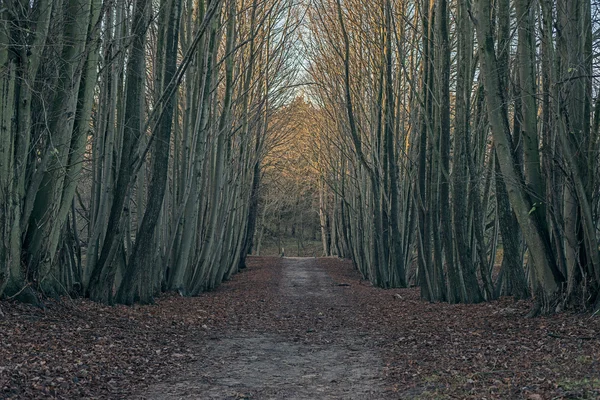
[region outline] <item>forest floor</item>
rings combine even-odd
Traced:
[[[215,291],[190,299],[172,295],[161,297],[154,306],[106,307],[83,300],[47,302],[45,310],[15,303],[0,302],[0,399],[28,399],[47,398],[150,399],[571,399],[600,398],[600,317],[566,313],[535,319],[525,318],[531,304],[507,299],[476,305],[432,304],[420,301],[418,289],[379,290],[362,280],[350,263],[334,259],[254,258],[249,259],[249,268]]]

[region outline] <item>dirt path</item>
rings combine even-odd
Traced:
[[[278,288],[269,303],[275,305],[274,309],[267,309],[262,317],[289,322],[284,329],[274,332],[270,324],[253,327],[249,332],[243,325],[229,326],[223,335],[215,336],[198,349],[200,360],[187,368],[183,374],[168,381],[152,386],[142,397],[152,399],[286,399],[290,400],[311,399],[384,399],[383,388],[382,360],[378,352],[369,345],[366,336],[344,324],[344,317],[350,305],[344,293],[348,287],[335,282],[313,258],[285,258],[280,261],[280,274],[275,276]]]
[[[534,400],[557,399],[600,399],[600,318],[585,314],[563,313],[542,318],[526,319],[531,303],[507,298],[475,305],[430,304],[419,299],[419,288],[382,290],[365,283],[349,261],[334,259],[306,259],[253,257],[248,260],[249,267],[213,291],[190,299],[167,293],[150,306],[103,306],[84,299],[47,301],[45,310],[17,303],[0,302],[0,399],[250,399],[254,400],[321,399],[474,399],[515,399]]]

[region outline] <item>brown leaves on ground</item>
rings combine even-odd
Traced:
[[[429,304],[420,300],[418,289],[386,290],[375,289],[364,284],[352,286],[353,290],[348,293],[358,313],[356,321],[364,331],[373,332],[373,340],[377,341],[387,362],[389,380],[397,394],[396,398],[418,398],[529,399],[600,398],[600,318],[565,313],[543,318],[530,319],[524,318],[532,305],[528,302],[515,302],[507,297],[498,301],[474,305]],[[328,262],[328,270],[337,280],[349,281],[353,273],[348,271],[347,264]]]
[[[153,383],[165,380],[202,358],[201,344],[219,337],[225,332],[259,332],[282,335],[305,343],[326,343],[333,337],[338,338],[346,332],[368,338],[369,348],[376,349],[382,358],[388,390],[386,399],[442,399],[446,398],[503,399],[600,398],[600,319],[565,313],[543,318],[525,319],[530,304],[506,299],[479,305],[428,304],[418,299],[418,289],[380,290],[360,279],[349,263],[331,259],[315,260],[335,282],[331,308],[314,310],[314,305],[300,300],[281,306],[281,262],[275,258],[250,258],[249,268],[215,291],[193,298],[167,295],[158,300],[156,305],[139,307],[108,307],[81,300],[46,303],[46,310],[15,303],[0,303],[0,398],[65,398],[127,398]]]

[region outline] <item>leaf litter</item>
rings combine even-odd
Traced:
[[[359,399],[600,399],[600,319],[586,314],[563,313],[534,319],[525,318],[532,304],[507,298],[478,305],[431,304],[420,300],[418,288],[385,290],[372,287],[352,267],[352,263],[335,259],[288,259],[251,257],[248,268],[214,291],[190,299],[171,294],[163,295],[152,306],[110,307],[82,300],[47,301],[43,310],[19,303],[0,302],[0,399],[222,398]]]

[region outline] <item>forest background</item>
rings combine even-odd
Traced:
[[[192,295],[214,288],[245,265],[245,257],[270,241],[271,253],[349,257],[367,280],[380,287],[418,286],[426,300],[475,303],[505,295],[536,299],[532,315],[570,308],[593,310],[600,306],[600,255],[598,245],[600,210],[599,154],[600,102],[597,74],[598,6],[596,0],[381,0],[365,2],[355,0],[13,0],[0,2],[0,294],[35,303],[42,296],[81,295],[103,303],[148,303],[163,290]]]

